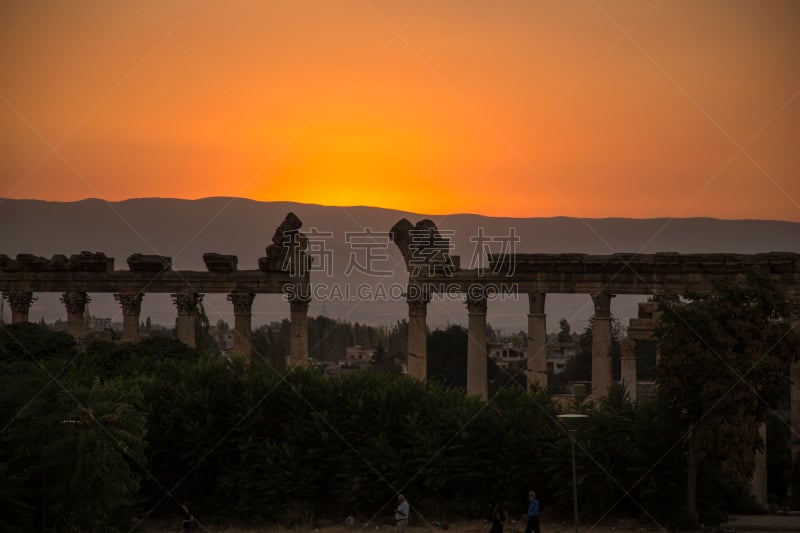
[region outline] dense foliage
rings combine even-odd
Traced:
[[[747,288],[720,282],[713,293],[705,295],[687,295],[683,301],[663,301],[658,345],[662,356],[656,370],[658,386],[657,405],[661,414],[666,417],[673,432],[683,440],[687,458],[686,512],[690,523],[698,523],[697,498],[701,465],[706,468],[713,465],[734,477],[747,481],[752,473],[754,452],[764,447],[758,428],[766,423],[768,413],[777,407],[781,398],[789,388],[789,365],[800,349],[800,343],[789,322],[790,308],[784,296],[769,281],[765,274],[754,271],[749,273]]]
[[[144,464],[145,411],[139,387],[133,382],[115,378],[102,380],[94,373],[81,371],[75,341],[64,333],[52,333],[43,326],[21,324],[0,329],[0,529],[10,531],[42,530],[47,531],[90,530],[125,521],[139,486],[138,464]]]

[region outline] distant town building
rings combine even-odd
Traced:
[[[507,371],[512,372],[522,368],[526,363],[526,356],[524,347],[510,342],[495,342],[487,344],[487,355],[496,363],[498,367]]]
[[[550,375],[555,375],[564,371],[568,360],[576,356],[577,352],[577,346],[575,342],[560,342],[557,335],[550,335],[546,347],[546,352],[547,370]]]
[[[354,362],[359,362],[363,361],[368,363],[372,361],[375,353],[375,348],[370,348],[357,345],[355,346],[350,346],[346,348],[346,361],[351,363]]]
[[[234,342],[234,332],[223,321],[223,327],[221,328],[217,325],[209,325],[208,335],[215,340],[221,352],[227,352],[233,350]]]
[[[375,348],[357,345],[346,347],[345,358],[334,361],[322,361],[309,358],[309,363],[323,374],[330,376],[356,371],[370,367],[374,362]],[[395,358],[394,363],[401,368],[401,372],[407,374],[407,363],[405,359]]]
[[[102,318],[91,315],[88,322],[89,330],[112,330],[112,318]]]

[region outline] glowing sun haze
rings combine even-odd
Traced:
[[[497,216],[666,217],[706,216],[800,221],[800,5],[796,0],[466,1],[148,1],[108,2],[9,0],[0,4],[0,197],[68,201],[87,198],[242,196],[264,201],[285,200],[333,205],[368,205],[428,213],[471,212]]]

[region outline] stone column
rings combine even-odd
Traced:
[[[620,358],[621,368],[621,381],[628,391],[629,397],[633,402],[637,401],[637,367],[636,350],[638,344],[636,340],[626,337],[621,342],[621,354]]]
[[[546,326],[545,301],[546,293],[528,293],[529,302],[527,352],[527,387],[529,391],[534,384],[546,388],[547,382],[546,339]]]
[[[426,322],[427,308],[428,301],[424,299],[407,301],[408,309],[407,366],[407,371],[409,375],[421,381],[426,381],[427,373],[427,326]]]
[[[800,456],[800,359],[798,361],[791,363],[790,374],[791,381],[790,404],[790,436],[791,456],[793,461],[797,460]],[[800,296],[793,301],[790,319],[794,331],[800,334]]]
[[[178,311],[177,326],[178,339],[189,347],[196,348],[196,326],[197,306],[202,301],[203,295],[196,293],[176,293],[178,294],[170,294]]]
[[[4,292],[3,297],[9,302],[9,306],[11,309],[12,315],[11,324],[28,322],[29,318],[29,312],[32,302],[36,300],[32,292],[28,291],[26,292],[12,292],[10,293]]]
[[[595,312],[593,324],[592,349],[592,397],[597,398],[604,397],[612,381],[611,349],[612,341],[610,303],[612,295],[605,293],[591,295],[593,301]]]
[[[144,294],[140,292],[135,293],[119,293],[113,294],[114,298],[120,303],[123,314],[123,326],[122,341],[125,342],[135,343],[139,342],[140,338],[139,330],[141,305]]]
[[[764,445],[764,449],[755,453],[755,466],[751,480],[751,491],[755,501],[766,510],[768,506],[767,468],[766,443],[767,434],[766,429],[766,423],[762,423],[759,428],[759,435]]]
[[[86,292],[65,292],[59,300],[65,305],[67,312],[67,323],[66,332],[78,339],[82,339],[85,335],[87,331],[88,325],[85,320],[86,306],[90,299]]]
[[[487,352],[486,333],[486,324],[487,302],[485,296],[468,296],[466,304],[468,311],[468,342],[467,365],[467,393],[476,395],[484,400],[488,399]]]
[[[234,316],[235,322],[233,336],[233,352],[235,356],[240,357],[248,364],[252,362],[252,346],[251,344],[252,332],[251,320],[252,316],[252,305],[255,295],[254,293],[235,292],[227,296],[228,301],[232,302],[234,309]]]
[[[308,360],[308,329],[307,314],[309,303],[308,299],[297,299],[295,300],[290,300],[290,350],[288,366],[292,367],[306,364]]]

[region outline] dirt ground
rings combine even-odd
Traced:
[[[350,528],[343,526],[329,526],[313,529],[307,526],[299,526],[289,529],[274,525],[245,529],[237,528],[209,527],[199,531],[211,531],[221,533],[393,533],[394,528],[386,525],[368,525],[358,524]],[[586,524],[580,527],[580,533],[662,532],[666,531],[655,524],[645,524],[633,521],[608,524],[603,526]],[[466,522],[447,524],[447,529],[445,533],[489,533],[489,525],[479,521]],[[575,529],[573,523],[555,523],[544,520],[541,525],[542,533],[574,533]],[[415,524],[408,527],[408,533],[443,533],[443,529],[424,524]],[[164,533],[180,531],[179,523],[171,529],[162,524],[147,527],[143,530],[147,533]],[[511,523],[507,523],[504,529],[504,533],[524,533],[524,523],[517,521]]]
[[[800,512],[787,515],[766,515],[732,516],[729,521],[718,528],[708,528],[696,530],[703,533],[726,532],[755,532],[759,533],[776,532],[800,532]],[[306,526],[299,526],[289,529],[275,525],[269,525],[245,529],[239,528],[207,526],[198,530],[219,533],[394,533],[394,528],[388,525],[364,524],[357,524],[351,528],[341,525],[328,525],[316,529]],[[581,524],[580,533],[624,533],[635,532],[639,533],[654,532],[662,533],[669,531],[658,524],[634,520],[618,520],[604,524]],[[489,525],[481,521],[469,521],[457,523],[445,524],[447,529],[436,527],[432,524],[412,523],[408,529],[408,533],[489,533]],[[542,533],[574,533],[575,529],[572,522],[559,522],[543,519],[541,526]],[[148,523],[140,530],[146,533],[164,533],[180,531],[180,523]],[[518,520],[511,520],[505,526],[504,533],[523,533],[525,523]]]
[[[726,532],[754,532],[758,533],[777,532],[800,532],[800,513],[789,515],[760,515],[731,517],[730,521],[717,528],[708,528],[696,530],[703,533]],[[349,528],[342,525],[331,525],[315,529],[305,526],[299,526],[289,529],[274,525],[245,529],[239,528],[205,527],[198,530],[219,533],[394,533],[394,528],[387,525],[358,524]],[[580,533],[589,533],[668,532],[657,523],[648,523],[632,520],[621,520],[605,524],[581,524]],[[446,533],[488,533],[489,525],[480,521],[447,524]],[[542,533],[574,533],[575,529],[572,523],[543,520],[541,527]],[[173,524],[148,524],[141,530],[147,533],[169,533],[181,531],[179,523]],[[444,529],[425,524],[412,524],[408,529],[408,533],[442,533]],[[525,524],[520,521],[511,521],[506,524],[504,533],[523,533]]]

